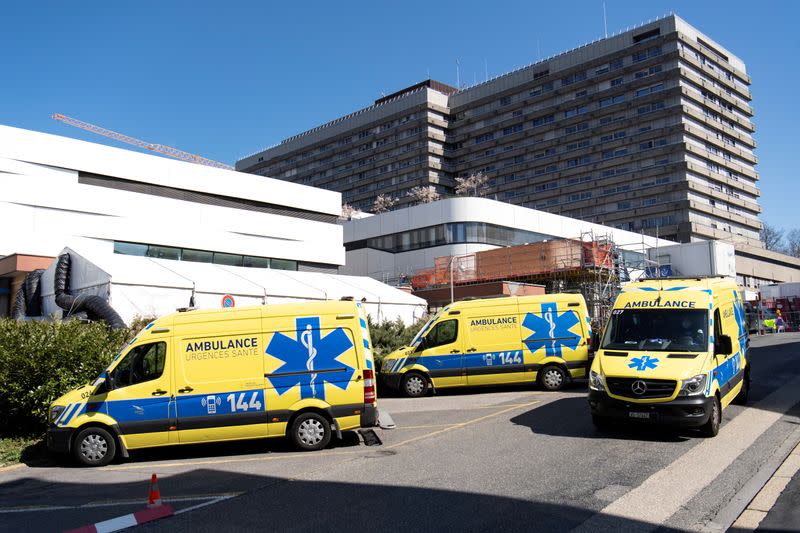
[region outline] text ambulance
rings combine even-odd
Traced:
[[[327,446],[333,432],[375,425],[377,417],[373,362],[365,312],[362,304],[350,301],[333,301],[218,310],[198,310],[172,314],[152,322],[119,354],[93,385],[81,387],[57,399],[51,407],[47,443],[51,451],[70,452],[83,464],[94,466],[108,464],[118,452],[127,457],[127,450],[166,445],[287,436],[301,449],[314,450]]]
[[[382,362],[381,375],[383,382],[413,397],[424,395],[431,388],[537,382],[544,388],[554,390],[562,388],[572,377],[586,377],[590,328],[586,302],[581,294],[553,294],[542,296],[496,298],[456,302],[444,308],[429,320],[412,341],[410,346],[392,353]]]
[[[747,355],[749,340],[746,328],[743,303],[734,280],[717,276],[712,278],[657,279],[627,284],[615,302],[591,368],[588,398],[594,424],[599,427],[605,426],[609,419],[640,420],[674,425],[699,427],[707,437],[718,434],[723,409],[733,401],[746,402],[750,385],[750,367]]]

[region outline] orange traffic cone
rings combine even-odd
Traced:
[[[158,507],[162,505],[161,497],[156,474],[153,472],[151,479],[147,508],[153,508]]]

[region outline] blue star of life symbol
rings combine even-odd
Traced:
[[[570,329],[580,322],[576,314],[570,311],[558,314],[556,303],[543,303],[541,307],[541,316],[533,313],[527,313],[521,325],[533,332],[529,337],[523,340],[529,350],[533,353],[542,348],[546,349],[546,356],[561,356],[563,346],[575,350],[581,340],[581,336]]]
[[[280,396],[288,390],[299,385],[301,398],[316,398],[325,399],[325,382],[346,391],[355,369],[336,359],[353,347],[353,343],[342,328],[337,328],[325,336],[321,337],[319,317],[303,317],[296,319],[297,339],[292,338],[279,332],[275,333],[266,349],[265,353],[283,361],[283,365],[276,369],[267,377]],[[330,376],[335,376],[335,380],[326,379]]]
[[[644,371],[649,368],[650,369],[655,369],[659,360],[658,358],[653,358],[649,356],[645,355],[644,356],[632,358],[628,364],[629,368],[634,368],[638,371]]]

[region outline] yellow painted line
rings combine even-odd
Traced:
[[[158,468],[187,467],[192,466],[214,465],[236,463],[259,462],[284,459],[307,458],[305,459],[335,455],[340,455],[363,454],[363,451],[341,451],[337,452],[332,451],[328,452],[300,453],[241,458],[223,459],[215,459],[196,461],[185,461],[174,463],[164,463],[152,462],[114,467],[106,467],[102,470],[115,471],[136,470]]]
[[[459,424],[454,423],[452,424],[436,424],[428,425],[406,426],[398,426],[392,430],[395,431],[401,429],[413,429],[434,428],[451,427]]]
[[[452,430],[465,427],[482,421],[491,418],[495,417],[518,408],[531,406],[537,403],[540,403],[540,400],[535,400],[525,404],[518,404],[496,412],[460,423],[458,423],[440,430],[393,444],[384,448],[391,449],[424,439],[430,438]]]

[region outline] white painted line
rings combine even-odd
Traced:
[[[192,506],[179,510],[174,513],[176,515],[195,510],[204,507],[218,503],[235,497],[234,495],[230,496],[219,497],[209,501],[205,502]]]
[[[607,529],[618,523],[618,518],[639,522],[638,531],[652,531],[661,525],[714,480],[762,434],[798,401],[797,391],[800,386],[799,376],[752,407],[746,409],[734,419],[723,426],[718,436],[704,440],[677,459],[673,463],[653,474],[641,484],[607,506],[572,531],[579,532],[592,532]]]
[[[30,512],[41,512],[65,510],[85,509],[124,506],[129,505],[138,507],[142,505],[142,499],[138,498],[134,500],[123,500],[102,502],[98,502],[69,506],[32,506],[8,508],[0,508],[0,514],[6,514]],[[229,493],[224,493],[193,496],[162,498],[162,503],[170,503],[192,501],[226,499],[240,495],[242,492],[233,492]]]

